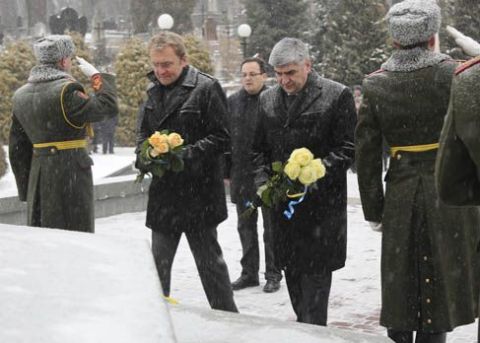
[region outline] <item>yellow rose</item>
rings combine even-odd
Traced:
[[[172,149],[173,148],[174,148],[182,145],[184,141],[181,136],[177,133],[170,133],[168,136],[168,143]]]
[[[317,180],[317,171],[311,164],[304,167],[302,167],[299,175],[298,179],[302,184],[307,186],[311,184]]]
[[[295,149],[291,154],[289,160],[290,162],[294,162],[298,164],[302,167],[306,166],[312,161],[314,156],[313,155],[308,148],[299,148],[299,149]]]
[[[326,170],[324,165],[321,159],[315,159],[308,165],[315,169],[317,179],[323,178],[325,176]]]
[[[153,150],[157,152],[159,154],[163,154],[168,152],[170,148],[168,144],[169,143],[159,143],[153,147]]]
[[[156,147],[160,145],[168,142],[168,136],[164,134],[160,134],[160,132],[156,131],[155,133],[150,136],[148,140],[150,145],[155,148]]]
[[[290,161],[285,165],[284,169],[284,173],[292,180],[296,180],[300,174],[301,167],[299,164],[292,161]]]

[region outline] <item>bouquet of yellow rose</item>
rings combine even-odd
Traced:
[[[153,175],[160,177],[162,177],[167,170],[170,170],[174,172],[181,172],[184,168],[184,163],[181,156],[183,151],[185,148],[183,145],[184,141],[180,134],[174,132],[170,133],[167,129],[162,131],[157,131],[141,144],[139,156],[143,164],[148,166],[149,172]],[[141,170],[135,182],[141,182],[147,172]]]
[[[251,202],[247,203],[248,208],[241,216],[248,216],[260,206],[273,207],[282,202],[288,201],[288,208],[284,211],[284,215],[289,219],[293,216],[294,210],[294,206],[302,202],[306,196],[308,188],[315,184],[316,181],[324,177],[326,172],[325,167],[319,158],[315,159],[310,150],[306,148],[294,149],[286,163],[278,161],[272,163],[272,169],[273,175],[268,179],[267,183],[260,187],[257,192],[259,203],[255,204]]]

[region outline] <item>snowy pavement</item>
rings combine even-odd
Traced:
[[[349,223],[348,253],[346,267],[334,273],[330,302],[328,326],[363,332],[384,335],[386,330],[378,324],[380,305],[380,248],[381,234],[371,231],[363,219],[360,206],[352,205],[348,207]],[[291,307],[285,283],[282,279],[282,286],[279,292],[269,294],[262,292],[263,282],[258,286],[235,292],[235,300],[241,313],[290,321],[295,321],[295,316]],[[173,267],[172,278],[172,296],[183,304],[205,308],[209,307],[197,273],[194,261],[184,236],[179,246]],[[96,222],[97,233],[103,235],[115,235],[126,236],[132,239],[150,237],[150,231],[144,227],[145,212],[119,215],[100,219]],[[241,247],[236,229],[236,221],[235,208],[229,203],[229,218],[218,227],[218,235],[230,273],[231,279],[236,279],[240,274]],[[471,324],[457,329],[448,336],[447,343],[476,343],[476,324]],[[264,262],[262,258],[260,269],[264,271]],[[263,237],[261,228],[258,236]],[[263,256],[263,248],[261,243],[261,256]]]

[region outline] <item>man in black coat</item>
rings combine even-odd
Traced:
[[[263,92],[260,97],[258,119],[253,148],[257,170],[255,179],[257,186],[265,183],[274,161],[286,161],[294,149],[304,147],[309,149],[316,158],[321,158],[326,168],[326,175],[316,183],[316,187],[310,187],[303,202],[296,206],[295,215],[289,220],[283,215],[288,203],[281,203],[272,209],[274,222],[273,228],[275,258],[284,271],[291,302],[299,322],[321,325],[326,325],[329,293],[331,285],[332,271],[342,268],[345,264],[347,231],[347,190],[346,173],[354,159],[354,128],[357,121],[353,96],[348,88],[336,82],[322,78],[311,69],[311,63],[306,45],[300,40],[293,38],[284,38],[275,45],[271,53],[269,62],[275,69],[278,85]]]
[[[230,96],[228,100],[230,120],[232,164],[230,193],[232,202],[236,204],[238,218],[237,227],[240,237],[243,255],[241,260],[242,270],[241,276],[232,284],[233,291],[259,285],[259,248],[257,228],[258,213],[254,212],[250,217],[240,217],[247,208],[247,202],[253,200],[256,192],[253,177],[253,172],[251,162],[251,148],[256,122],[259,96],[266,88],[264,84],[267,78],[264,61],[258,58],[248,58],[243,61],[241,66],[242,80],[242,89]],[[267,293],[276,292],[280,289],[281,272],[275,264],[271,234],[270,214],[267,208],[262,208],[262,214],[264,226],[264,236],[266,272],[265,277],[267,281],[263,289]]]
[[[194,257],[201,280],[209,302],[212,308],[227,311],[237,312],[227,267],[223,259],[222,252],[217,240],[217,225],[227,218],[225,193],[220,165],[220,158],[229,145],[229,135],[226,125],[227,106],[225,96],[218,82],[210,76],[202,73],[187,64],[185,47],[182,37],[171,32],[161,32],[151,39],[148,48],[153,71],[147,75],[151,82],[147,91],[148,98],[140,110],[137,128],[137,168],[149,172],[149,164],[139,156],[140,145],[156,131],[166,130],[180,134],[183,138],[186,149],[183,158],[185,165],[184,171],[176,173],[168,171],[161,177],[153,176],[149,192],[146,226],[152,229],[152,250],[165,297],[170,295],[171,268],[176,250],[182,234],[185,234]]]

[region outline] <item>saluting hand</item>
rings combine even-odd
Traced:
[[[472,38],[465,35],[461,32],[451,26],[447,26],[446,29],[449,34],[455,41],[458,46],[469,56],[474,57],[480,55],[480,44]]]
[[[90,78],[94,75],[99,73],[99,71],[91,64],[84,59],[80,57],[77,56],[76,59],[78,62],[80,70],[88,77]]]

